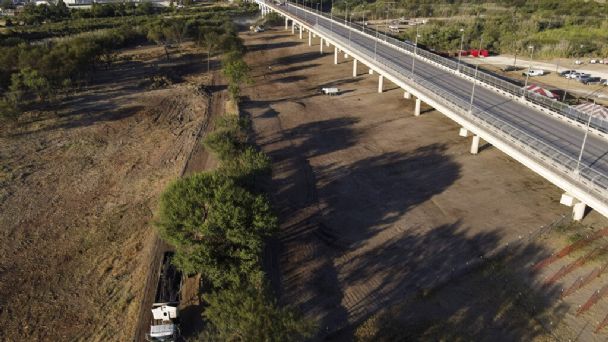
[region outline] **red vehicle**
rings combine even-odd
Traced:
[[[470,50],[470,56],[475,57],[488,57],[489,55],[489,54],[488,50],[483,49],[481,50],[474,49]]]

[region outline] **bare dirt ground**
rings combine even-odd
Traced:
[[[318,339],[350,340],[356,337],[366,340],[442,339],[447,340],[564,340],[580,338],[603,340],[606,333],[593,334],[592,318],[570,317],[575,302],[561,301],[562,284],[534,285],[545,277],[543,269],[534,268],[535,264],[563,246],[567,239],[553,226],[562,226],[562,217],[570,215],[569,208],[559,206],[560,190],[487,144],[477,156],[469,154],[470,139],[458,137],[458,126],[429,107],[421,117],[413,117],[414,100],[404,100],[402,91],[392,85],[385,85],[385,92],[377,95],[377,77],[360,64],[358,77],[352,78],[352,61],[340,57],[340,65],[334,66],[332,53],[320,54],[318,38],[311,47],[286,31],[275,29],[263,33],[242,35],[250,49],[246,59],[253,68],[255,85],[244,90],[243,112],[252,117],[256,141],[273,159],[273,200],[280,214],[282,233],[271,245],[265,261],[273,284],[283,303],[296,306],[319,323]],[[584,220],[590,230],[608,225],[607,220],[592,212]],[[318,89],[334,85],[342,90],[341,96],[329,97],[319,94]]]
[[[86,90],[77,90],[48,110],[32,112],[17,125],[11,124],[2,126],[0,139],[2,167],[0,175],[0,339],[14,341],[49,340],[124,341],[132,339],[156,237],[152,222],[158,196],[166,184],[179,175],[196,141],[197,134],[207,118],[208,92],[200,87],[209,81],[199,68],[202,57],[187,53],[176,54],[168,63],[161,48],[142,47],[125,51],[119,55],[123,60],[107,70],[100,70]],[[163,76],[167,83],[155,89],[150,88],[154,74]]]

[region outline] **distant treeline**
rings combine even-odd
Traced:
[[[498,53],[521,53],[527,51],[528,45],[534,45],[539,56],[548,57],[562,57],[589,56],[608,57],[608,3],[603,2],[572,0],[515,0],[495,1],[473,0],[402,0],[398,2],[354,0],[334,0],[334,14],[342,16],[348,13],[355,20],[367,19],[427,17],[434,18],[429,24],[420,27],[423,44],[432,48],[445,51],[455,51],[459,48],[461,36],[460,28],[465,29],[464,48],[478,48],[482,35],[484,47]],[[414,39],[415,35],[414,28],[400,34],[402,38]],[[327,11],[331,6],[330,1],[318,0]],[[316,3],[312,0],[314,8]]]
[[[89,80],[95,70],[113,61],[116,50],[128,46],[148,42],[153,42],[164,47],[169,59],[169,46],[178,46],[186,39],[194,40],[209,53],[212,49],[237,44],[230,17],[227,13],[236,14],[248,11],[247,7],[243,9],[224,7],[219,9],[210,7],[205,11],[196,11],[195,15],[172,16],[162,15],[134,16],[131,21],[114,21],[112,28],[105,28],[93,25],[96,29],[90,30],[85,19],[70,19],[55,23],[22,27],[30,31],[17,30],[7,33],[5,42],[11,42],[0,48],[0,117],[16,117],[31,104],[51,101],[64,91]],[[74,34],[64,38],[34,41],[22,37],[39,37],[42,32],[46,32],[47,25],[63,25],[63,32]]]

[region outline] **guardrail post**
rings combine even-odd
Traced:
[[[404,99],[411,99],[411,93],[407,92],[409,91],[404,91]],[[370,70],[371,72],[371,69]]]
[[[382,93],[383,91],[383,79],[384,79],[383,75],[379,75],[378,92],[378,93]]]
[[[357,77],[357,65],[358,61],[355,59],[353,59],[353,77]]]
[[[421,100],[418,98],[416,98],[415,107],[414,116],[420,116],[421,108]]]
[[[480,139],[479,135],[474,135],[472,141],[471,149],[470,150],[471,154],[478,154],[479,150],[479,145]]]
[[[337,66],[338,62],[338,48],[336,47],[334,47],[334,64],[336,64]]]

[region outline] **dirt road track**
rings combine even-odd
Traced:
[[[223,112],[226,99],[226,91],[221,88],[222,80],[218,72],[215,72],[212,79],[212,85],[210,89],[211,95],[207,109],[206,117],[202,122],[197,135],[197,140],[179,176],[185,176],[215,167],[215,161],[207,152],[202,144],[202,140],[213,127],[212,123],[215,117]],[[134,337],[134,341],[145,341],[145,335],[149,328],[149,323],[151,320],[151,313],[150,309],[154,301],[157,280],[159,276],[160,266],[163,254],[167,251],[171,250],[171,246],[167,244],[157,236],[156,236],[149,268],[149,272],[140,309],[139,318]],[[199,294],[182,293],[182,298],[187,299]],[[190,329],[182,327],[182,331],[189,331]],[[182,321],[193,321],[193,319],[182,319]]]

